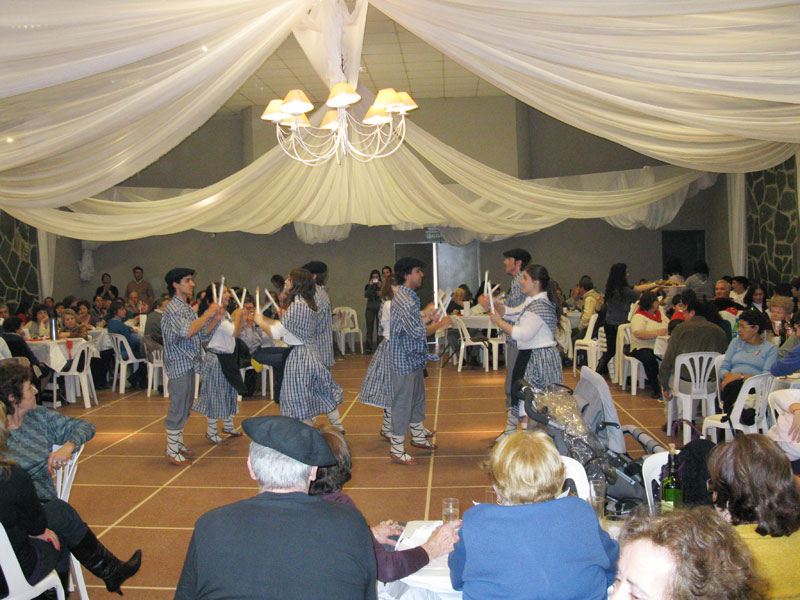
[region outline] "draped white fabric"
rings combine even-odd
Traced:
[[[586,176],[527,182],[492,169],[460,153],[418,128],[410,125],[406,141],[423,157],[450,176],[467,191],[459,194],[439,183],[407,146],[390,157],[365,164],[346,159],[340,166],[334,162],[312,169],[287,157],[278,146],[238,173],[206,188],[155,200],[129,192],[125,202],[94,198],[70,205],[71,212],[47,208],[5,208],[11,215],[42,229],[82,239],[101,241],[133,239],[150,235],[163,235],[191,229],[213,232],[238,231],[267,234],[293,222],[317,226],[410,224],[417,227],[429,225],[458,228],[484,235],[503,236],[533,232],[568,218],[590,218],[623,213],[667,198],[705,177],[704,173],[671,166],[644,169],[651,175],[628,186],[619,184],[617,175]]]
[[[628,0],[613,2],[569,0],[496,0],[490,3],[477,0],[370,0],[374,6],[454,60],[520,100],[570,124],[669,163],[715,172],[739,172],[765,168],[783,161],[797,151],[800,140],[800,6],[798,2],[708,0],[701,3],[678,0],[656,2]]]
[[[670,163],[709,171],[738,172],[776,165],[797,151],[800,140],[800,1],[710,0],[700,3],[683,0],[622,0],[612,3],[599,0],[496,0],[490,3],[476,0],[369,0],[377,8],[467,68],[525,102],[561,120]],[[293,29],[304,28],[313,0],[138,0],[63,2],[59,0],[1,1],[0,90],[4,110],[0,111],[0,208],[68,206],[124,180],[172,148],[212,115]],[[355,54],[358,46],[347,32],[341,44]],[[311,61],[321,71],[319,56]],[[347,208],[325,211],[342,214]],[[173,228],[182,220],[174,215]]]
[[[733,270],[734,274],[746,274],[747,244],[746,213],[746,187],[744,174],[728,174],[726,178],[728,214],[728,227],[729,243]]]
[[[57,239],[57,235],[41,230],[37,230],[37,245],[39,268],[39,291],[42,298],[52,296],[55,271],[55,258]]]

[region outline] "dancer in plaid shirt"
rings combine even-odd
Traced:
[[[523,271],[531,259],[531,255],[523,249],[518,248],[503,251],[505,272],[513,277],[511,287],[506,297],[503,321],[513,325],[523,307],[526,297],[522,290]],[[507,421],[505,429],[494,441],[499,441],[504,437],[516,431],[519,418],[516,408],[516,404],[511,395],[514,368],[518,354],[517,344],[510,336],[506,336],[506,374],[505,387],[507,414]],[[490,306],[488,296],[482,295],[479,299],[480,304],[489,312]]]
[[[188,301],[195,286],[193,278],[194,270],[186,268],[174,268],[166,274],[165,279],[171,299],[164,311],[161,324],[164,343],[164,362],[167,375],[170,404],[165,422],[167,437],[167,447],[165,454],[169,461],[178,466],[190,465],[188,458],[194,456],[193,452],[185,446],[183,439],[183,428],[189,416],[193,400],[194,376],[200,362],[201,352],[201,341],[198,334],[211,317],[220,316],[225,310],[217,303],[210,304],[207,310],[199,318],[189,305]]]
[[[425,417],[425,402],[424,371],[427,360],[434,358],[428,354],[426,338],[432,332],[448,323],[450,319],[436,320],[442,317],[438,309],[422,315],[420,300],[415,291],[422,285],[424,263],[414,258],[401,258],[395,265],[395,276],[399,285],[392,301],[390,320],[390,340],[392,360],[392,386],[393,390],[392,413],[392,428],[390,458],[395,462],[406,465],[418,464],[416,460],[405,452],[404,443],[406,434],[410,426],[412,438],[411,446],[435,451],[437,445],[427,439],[422,421]]]
[[[334,362],[332,318],[330,298],[327,293],[327,288],[325,284],[327,279],[327,265],[320,261],[311,261],[301,268],[308,271],[312,274],[315,284],[314,299],[321,315],[314,338],[309,344],[309,348],[317,357],[322,364],[330,370]]]

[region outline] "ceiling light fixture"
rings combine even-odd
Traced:
[[[291,90],[283,100],[272,99],[260,118],[275,122],[278,142],[287,155],[309,166],[317,166],[325,163],[335,156],[338,164],[348,155],[361,162],[368,162],[376,158],[383,158],[395,152],[403,142],[405,134],[405,114],[418,107],[407,92],[397,92],[391,88],[382,89],[360,123],[347,109],[362,98],[348,83],[340,82],[333,87],[326,102],[329,108],[319,127],[313,127],[305,114],[314,108],[303,90]]]

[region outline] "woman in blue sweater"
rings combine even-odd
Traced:
[[[559,498],[565,479],[563,464],[553,441],[542,431],[512,433],[493,448],[487,467],[499,504],[480,504],[465,512],[459,539],[448,559],[453,589],[463,590],[463,599],[490,599],[604,600],[615,577],[619,547],[601,527],[590,505],[585,501],[573,496]]]

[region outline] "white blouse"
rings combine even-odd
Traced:
[[[388,340],[390,337],[390,321],[391,299],[383,302],[381,309],[379,333],[383,338]]]
[[[667,328],[669,323],[665,315],[661,313],[662,322],[657,322],[641,314],[634,314],[630,322],[631,336],[631,350],[645,348],[654,349],[656,338],[640,339],[635,336],[635,331],[640,331],[651,332]]]
[[[229,354],[234,352],[235,348],[235,340],[233,336],[235,327],[230,315],[226,314],[212,336],[207,345],[208,350],[217,353]]]
[[[520,315],[512,329],[511,337],[517,342],[519,349],[524,350],[529,349],[544,348],[556,346],[556,341],[550,329],[540,316],[531,311],[525,310]],[[526,307],[535,300],[547,298],[547,292],[540,292],[524,301],[521,306]]]

